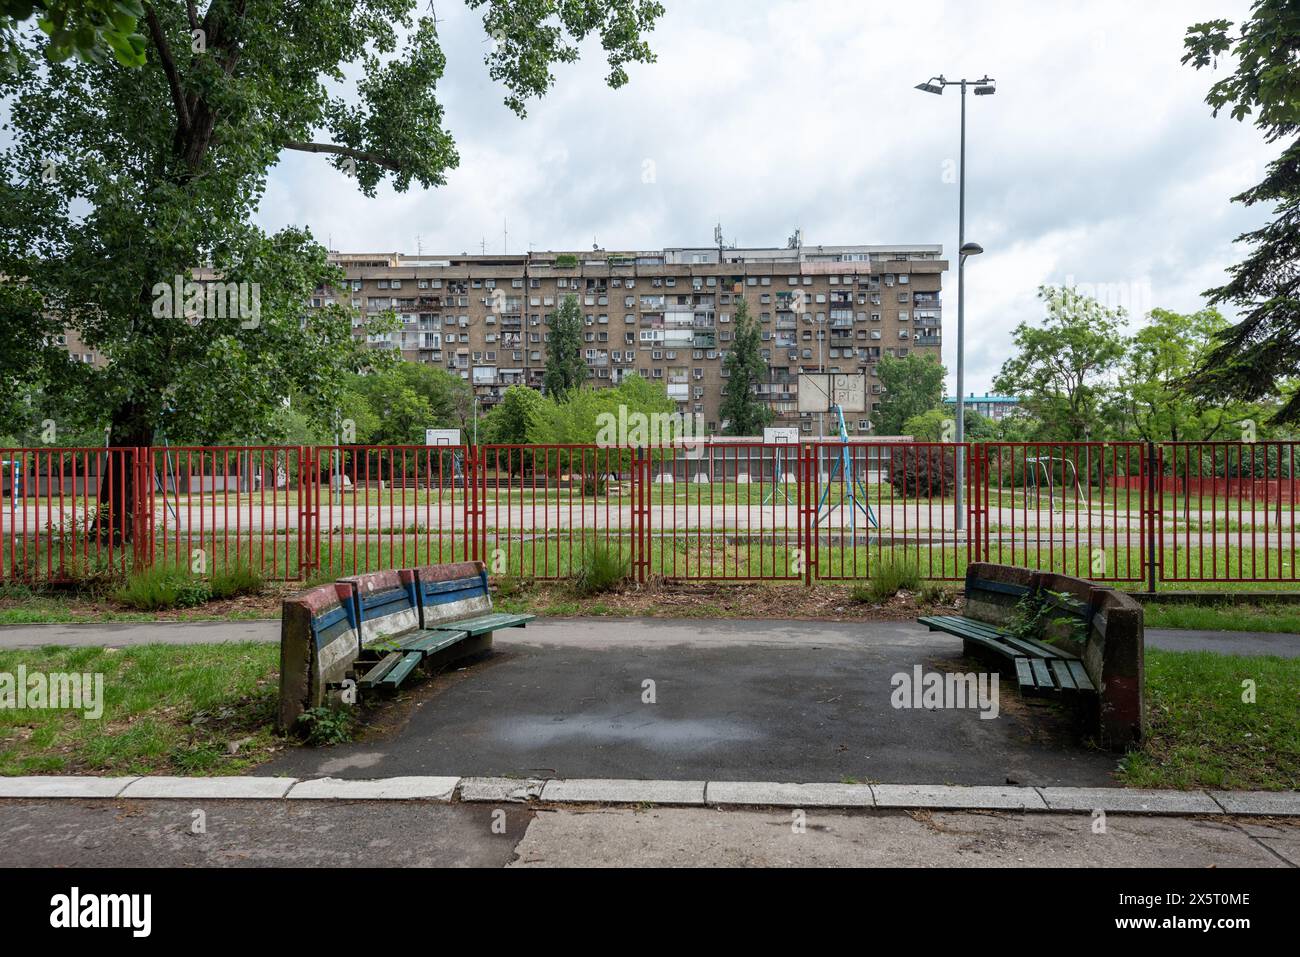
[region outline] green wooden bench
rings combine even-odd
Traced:
[[[536,616],[492,611],[487,571],[473,564],[428,567],[359,576],[341,581],[353,589],[352,614],[360,642],[355,668],[358,689],[367,691],[396,689],[424,662],[466,640],[488,635],[499,629],[524,626]]]
[[[1003,627],[975,617],[948,615],[919,617],[918,622],[933,630],[961,637],[966,647],[998,662],[1004,671],[1015,676],[1023,695],[1096,695],[1096,689],[1080,658],[1069,651],[1035,639],[1018,637]],[[1035,594],[1051,606],[1058,617],[1074,617],[1086,626],[1091,620],[1090,605],[1063,601],[1051,594],[1038,591],[1036,585],[1022,585],[986,578],[967,572],[966,592],[968,608],[974,601],[991,600],[1011,606],[1027,595]]]

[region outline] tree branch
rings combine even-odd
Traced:
[[[147,21],[152,39],[157,49],[170,86],[173,102],[182,131],[189,131],[191,124],[190,113],[181,87],[178,73],[164,34],[152,5],[146,5],[145,9]]]
[[[332,144],[295,141],[289,141],[284,144],[287,149],[320,154],[334,154],[350,157],[356,160],[371,163],[392,171],[401,171],[401,164],[381,154],[359,150],[349,147]]]

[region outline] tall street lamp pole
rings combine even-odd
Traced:
[[[964,503],[964,385],[964,265],[967,256],[982,254],[983,248],[977,243],[966,243],[964,236],[965,212],[966,95],[968,87],[978,96],[996,93],[995,81],[986,75],[978,80],[947,80],[941,75],[916,86],[917,90],[942,96],[945,86],[961,86],[959,181],[959,236],[957,358],[956,391],[956,466],[954,478],[956,530],[963,530],[965,526]]]

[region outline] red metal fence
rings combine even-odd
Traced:
[[[468,559],[484,560],[496,577],[572,580],[599,550],[626,564],[637,580],[861,580],[885,563],[912,565],[926,579],[959,580],[970,560],[991,560],[1146,588],[1176,582],[1297,582],[1295,443],[806,443],[800,446],[701,442],[645,449],[566,445],[81,448],[0,449],[0,582],[122,576],[134,569],[171,563],[201,574],[245,564],[276,580],[312,580],[376,569]]]

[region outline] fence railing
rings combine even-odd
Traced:
[[[1161,583],[1296,582],[1296,443],[953,443],[819,442],[785,445],[727,442],[640,449],[579,445],[193,447],[0,449],[0,581],[76,580],[172,563],[202,574],[233,564],[252,566],[271,578],[292,581],[467,559],[483,560],[495,576],[562,581],[580,573],[586,553],[601,545],[622,555],[635,579],[837,581],[866,578],[883,562],[907,562],[928,579],[959,580],[970,560],[990,560],[1153,589]]]

